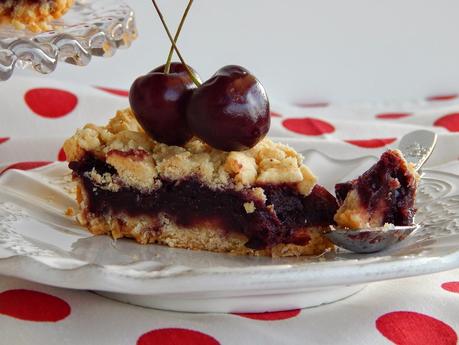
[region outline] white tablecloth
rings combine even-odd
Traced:
[[[141,308],[112,301],[89,292],[59,289],[12,278],[0,277],[0,344],[189,344],[387,344],[393,342],[399,344],[456,344],[459,330],[459,269],[433,275],[374,283],[350,298],[328,305],[310,309],[258,314],[199,314],[170,312]],[[309,143],[311,148],[318,148],[332,157],[349,158],[365,155],[378,155],[405,133],[418,128],[429,128],[439,133],[439,145],[429,164],[439,165],[453,173],[459,174],[459,96],[449,95],[432,99],[411,101],[401,104],[313,104],[298,106],[273,104],[271,137],[282,137],[284,142],[301,137]],[[61,147],[63,139],[88,122],[103,124],[119,108],[127,106],[126,92],[119,90],[104,90],[91,86],[83,86],[42,79],[15,78],[10,82],[0,84],[0,103],[2,107],[0,134],[0,166],[7,167],[14,163],[16,168],[26,169],[45,164],[49,161],[65,159]]]

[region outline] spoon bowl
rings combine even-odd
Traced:
[[[372,253],[380,251],[389,247],[403,240],[419,228],[419,225],[415,224],[410,226],[390,226],[371,228],[353,230],[345,229],[335,229],[333,228],[323,233],[331,242],[344,249],[357,253]]]

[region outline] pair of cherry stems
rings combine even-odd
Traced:
[[[201,84],[185,62],[177,47],[176,42],[179,36],[186,17],[191,7],[193,0],[189,0],[189,2],[180,21],[177,31],[174,38],[172,36],[170,32],[162,14],[155,0],[152,0],[154,6],[171,43],[171,46],[167,60],[164,71],[165,74],[168,74],[170,70],[170,66],[172,58],[173,53],[174,49],[182,63],[194,84],[199,87]]]

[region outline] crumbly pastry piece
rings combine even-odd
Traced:
[[[309,195],[316,183],[316,178],[308,168],[302,162],[303,158],[294,150],[286,145],[275,143],[268,139],[263,140],[250,150],[239,152],[226,152],[214,149],[195,137],[182,147],[168,145],[156,142],[147,135],[139,125],[130,109],[125,109],[117,112],[116,116],[105,126],[87,125],[64,143],[64,148],[69,162],[81,160],[89,152],[96,157],[105,161],[116,169],[120,179],[127,185],[134,186],[144,190],[149,190],[157,188],[158,178],[174,180],[198,175],[202,183],[212,188],[224,187],[230,185],[237,189],[257,184],[292,184],[300,194],[305,196]]]
[[[4,0],[0,2],[0,23],[4,24],[8,23],[13,25],[19,29],[28,29],[34,32],[38,32],[51,29],[49,22],[62,16],[73,4],[75,0]]]
[[[215,149],[194,137],[182,147],[164,145],[153,140],[140,128],[130,108],[118,112],[107,126],[86,125],[65,142],[64,149],[75,179],[78,183],[78,201],[80,208],[76,218],[94,234],[110,234],[115,238],[130,237],[141,243],[158,243],[176,247],[255,255],[283,256],[319,254],[332,247],[331,243],[320,235],[320,229],[333,223],[333,216],[338,206],[334,197],[322,187],[316,184],[316,178],[302,162],[303,158],[294,150],[288,146],[265,139],[249,150],[241,152],[226,152]]]
[[[399,226],[409,225],[413,224],[414,216],[416,210],[414,205],[417,188],[420,178],[413,165],[406,162],[400,150],[388,150],[383,154],[378,162],[358,178],[352,181],[335,185],[336,195],[340,206],[334,218],[339,227],[353,229],[382,226],[386,224],[393,224]]]

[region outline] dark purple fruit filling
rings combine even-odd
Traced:
[[[400,157],[392,151],[387,151],[381,157],[379,161],[362,175],[353,181],[337,184],[335,189],[338,202],[341,205],[349,192],[353,189],[357,190],[362,206],[366,208],[370,214],[377,212],[383,214],[383,223],[389,223],[401,226],[413,224],[413,221],[416,210],[414,204],[416,191],[414,178],[411,174],[407,172],[401,157]]]
[[[155,216],[161,213],[167,214],[176,224],[185,227],[213,224],[227,232],[238,232],[247,236],[249,240],[246,246],[253,249],[269,248],[280,243],[308,244],[310,238],[301,228],[312,226],[325,226],[333,224],[333,218],[338,206],[334,197],[322,187],[316,186],[307,198],[298,193],[294,185],[263,185],[267,199],[267,205],[274,205],[274,211],[255,198],[247,191],[236,191],[229,189],[221,189],[215,190],[203,185],[196,178],[189,178],[178,181],[162,180],[162,186],[155,191],[146,193],[127,187],[122,188],[116,192],[105,190],[93,183],[85,174],[93,169],[102,174],[107,172],[116,176],[115,168],[92,156],[88,155],[83,160],[71,162],[69,166],[82,181],[88,198],[88,207],[90,212],[98,216],[106,214],[126,214],[132,216],[146,215]],[[243,203],[254,203],[255,209],[254,213],[247,213]]]

